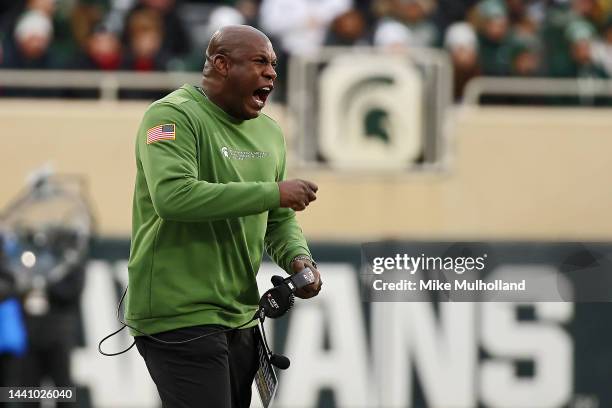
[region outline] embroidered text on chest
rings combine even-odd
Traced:
[[[221,153],[225,158],[235,160],[261,159],[269,156],[269,152],[251,151],[246,151],[236,150],[229,147],[223,146],[221,149]]]

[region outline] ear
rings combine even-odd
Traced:
[[[226,55],[221,54],[217,54],[213,56],[212,60],[212,64],[214,68],[221,76],[225,77],[228,75],[229,65],[229,60]]]

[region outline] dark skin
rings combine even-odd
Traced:
[[[263,106],[258,106],[253,99],[253,94],[256,90],[266,86],[273,89],[276,73],[275,68],[277,59],[269,39],[264,34],[252,27],[241,25],[225,26],[213,34],[206,51],[206,60],[203,72],[203,80],[202,85],[208,97],[216,104],[232,116],[239,120],[249,120],[257,117]]]
[[[269,39],[260,31],[247,25],[232,25],[221,28],[213,35],[206,50],[206,60],[203,71],[202,88],[210,100],[237,120],[247,120],[256,118],[265,104],[268,95],[274,87],[274,81],[277,75],[275,70],[277,58]],[[316,200],[317,185],[307,180],[294,179],[278,182],[280,195],[280,206],[302,212],[311,202]],[[315,282],[297,291],[296,296],[305,299],[317,296],[322,286],[319,272],[310,261],[298,260],[292,263],[291,268],[295,273],[308,266],[315,274]]]

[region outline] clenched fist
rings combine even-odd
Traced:
[[[280,206],[286,208],[290,208],[296,211],[302,211],[308,206],[310,202],[316,200],[316,193],[318,189],[317,185],[309,181],[297,179],[292,180],[287,180],[278,183],[280,194]]]
[[[292,262],[291,266],[292,270],[296,273],[302,271],[306,267],[310,268],[313,273],[315,278],[314,282],[297,290],[295,293],[296,296],[303,299],[307,299],[318,295],[321,289],[323,283],[321,278],[320,273],[313,263],[307,260],[300,259]]]

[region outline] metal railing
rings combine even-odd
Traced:
[[[186,83],[198,84],[201,80],[201,73],[185,72],[159,72],[147,73],[124,71],[107,72],[75,70],[22,70],[0,69],[0,87],[36,88],[41,89],[96,89],[100,91],[100,99],[109,100],[118,100],[120,90],[172,90]],[[574,79],[490,77],[477,77],[470,81],[466,86],[462,103],[468,106],[479,106],[484,95],[521,96],[570,96],[589,99],[596,97],[612,97],[612,80],[598,79]]]
[[[87,71],[77,70],[12,70],[0,69],[0,87],[9,87],[51,89],[65,88],[70,89],[98,89],[100,93],[100,98],[106,100],[118,100],[120,90],[169,90],[177,88],[186,83],[198,84],[201,80],[201,73],[172,72],[162,72],[146,73],[122,71],[114,72]]]
[[[471,80],[466,86],[463,98],[463,104],[469,106],[475,106],[480,105],[481,99],[485,95],[506,96],[536,96],[558,97],[567,96],[590,100],[596,97],[612,96],[612,80],[598,79],[590,78],[584,79],[580,78],[578,79],[568,78],[564,79],[542,78],[515,78],[479,77]]]

